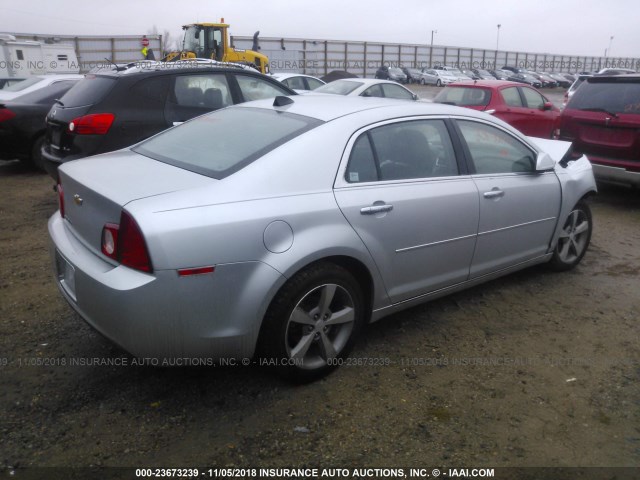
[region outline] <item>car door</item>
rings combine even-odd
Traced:
[[[501,96],[503,105],[497,108],[495,115],[515,128],[528,135],[528,128],[529,114],[528,109],[525,105],[518,87],[512,86],[498,89]]]
[[[547,251],[556,225],[561,203],[561,187],[554,171],[535,172],[537,154],[532,148],[507,131],[480,121],[456,120],[469,163],[469,168],[479,193],[480,214],[477,243],[471,267],[470,278],[474,278],[522,263],[544,255]]]
[[[335,197],[340,208],[371,254],[384,280],[390,299],[394,303],[465,281],[468,277],[476,239],[478,220],[478,192],[472,178],[459,168],[456,154],[444,119],[417,119],[412,121],[392,121],[357,132],[348,144],[335,187]]]
[[[526,134],[532,136],[544,138],[551,138],[555,126],[560,112],[555,107],[547,108],[550,102],[538,92],[532,88],[524,86],[520,88],[524,100],[528,109],[529,117],[527,130]]]

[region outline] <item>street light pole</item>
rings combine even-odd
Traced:
[[[497,24],[497,36],[496,47],[496,51],[500,50],[499,49],[499,36],[501,25],[502,24]]]
[[[609,56],[611,56],[611,48],[612,42],[614,38],[614,36],[611,36],[610,39],[608,49],[605,51],[608,52],[608,57]],[[605,58],[607,55],[607,54],[605,54]]]
[[[432,67],[433,49],[434,34],[437,33],[437,30],[432,30],[431,33],[431,40],[429,56],[429,65],[430,69]]]

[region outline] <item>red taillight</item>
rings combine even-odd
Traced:
[[[64,218],[65,214],[64,199],[64,193],[63,188],[59,180],[56,187],[56,190],[58,195],[59,209],[61,217]]]
[[[105,224],[102,231],[102,236],[101,247],[102,253],[126,266],[145,272],[151,272],[152,268],[149,255],[143,235],[138,225],[128,212],[122,211],[119,225],[110,223]]]
[[[2,122],[10,119],[15,117],[16,115],[14,112],[6,108],[2,108],[1,110],[0,108],[0,122]]]
[[[115,118],[114,114],[108,113],[102,113],[98,114],[91,114],[76,118],[71,121],[68,126],[69,131],[79,135],[104,135],[108,132]]]

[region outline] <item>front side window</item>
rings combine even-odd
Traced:
[[[506,104],[510,106],[517,107],[524,107],[522,100],[517,87],[509,87],[501,90],[501,93]]]
[[[307,77],[306,79],[310,90],[314,90],[324,85],[324,83],[314,78]]]
[[[378,85],[374,85],[366,89],[361,95],[361,96],[366,97],[383,97],[384,95],[382,91],[381,87],[378,83]]]
[[[391,98],[409,100],[413,100],[413,94],[405,89],[397,85],[389,84],[382,84],[382,89],[386,98]]]
[[[360,135],[352,148],[345,176],[346,182],[353,183],[451,176],[459,174],[454,151],[444,120],[417,120],[386,125],[374,128]]]
[[[483,174],[517,173],[534,172],[536,163],[536,154],[521,142],[502,130],[480,122],[464,121],[458,121],[463,138],[468,148],[476,173]]]
[[[292,89],[305,90],[306,88],[302,77],[296,76],[297,77],[292,77],[285,79],[282,83],[286,85],[288,87]]]
[[[280,95],[290,95],[290,93],[282,88],[274,84],[256,76],[240,74],[235,76],[243,97],[245,101],[249,101],[258,100],[266,98],[273,98]]]
[[[523,87],[522,89],[528,108],[542,109],[545,103],[545,99],[537,92],[531,88]]]

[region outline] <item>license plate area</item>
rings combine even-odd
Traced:
[[[67,294],[75,301],[77,302],[75,290],[75,269],[56,249],[56,268],[58,281]]]

